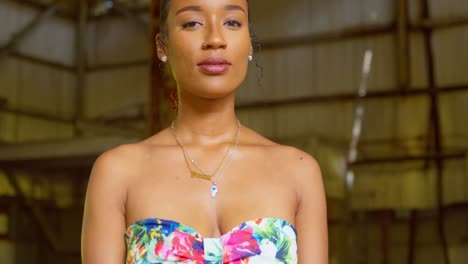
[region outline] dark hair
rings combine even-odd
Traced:
[[[160,0],[160,27],[161,39],[164,43],[168,38],[168,30],[167,19],[168,17],[170,0]],[[253,49],[254,53],[261,51],[261,45],[257,38],[255,32],[252,27],[250,16],[250,12],[248,12],[249,28],[251,42]],[[178,100],[177,91],[176,89],[171,92],[169,99],[172,106],[173,110],[177,111],[177,106]],[[258,83],[261,87],[261,81],[260,81],[263,77],[263,67],[258,63],[258,59],[256,57],[255,61],[257,69],[260,71],[257,75]],[[248,4],[248,0],[247,1]]]
[[[161,34],[164,39],[166,39],[168,35],[168,30],[167,21],[169,9],[169,4],[170,0],[161,0],[160,3],[160,28]]]

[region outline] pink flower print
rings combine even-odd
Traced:
[[[173,234],[173,238],[172,242],[173,248],[173,254],[180,257],[189,259],[194,261],[194,263],[204,263],[204,253],[202,249],[198,244],[201,243],[198,239],[197,241],[195,237],[179,231],[175,230]]]
[[[161,256],[163,259],[177,261],[183,261],[188,259],[192,260],[195,264],[199,263],[203,263],[204,257],[202,251],[196,249],[195,237],[179,231],[175,229],[170,237],[170,243],[166,242],[160,241],[155,245],[154,250],[155,255]]]
[[[224,262],[235,263],[241,263],[239,261],[246,257],[258,254],[262,253],[261,252],[259,245],[256,239],[252,236],[253,232],[253,228],[248,228],[241,230],[234,230],[221,239],[224,246],[223,259]]]

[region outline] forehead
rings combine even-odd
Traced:
[[[237,5],[241,7],[247,11],[248,7],[248,0],[170,0],[169,9],[169,13],[174,14],[179,10],[187,6],[196,6],[200,7],[203,11],[216,10],[221,10],[225,7],[231,5]]]

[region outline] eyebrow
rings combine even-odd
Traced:
[[[241,6],[237,5],[227,5],[223,8],[228,11],[237,10],[241,11],[245,13],[246,13],[244,9]]]
[[[199,12],[203,10],[202,9],[201,6],[187,6],[180,9],[176,12],[176,16],[177,15],[183,12],[191,11],[195,11]],[[241,11],[245,13],[246,13],[244,9],[240,6],[238,5],[227,5],[223,8],[228,11],[237,10]]]
[[[202,11],[202,8],[199,6],[187,6],[185,7],[184,7],[180,9],[176,12],[176,16],[177,15],[183,12],[190,11]]]

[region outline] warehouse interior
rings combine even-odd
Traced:
[[[262,47],[254,54],[258,67],[251,65],[246,79],[236,94],[236,107],[239,120],[245,125],[274,141],[302,149],[316,158],[321,167],[327,198],[329,238],[329,264],[392,263],[428,263],[463,264],[468,258],[468,41],[468,0],[331,0],[258,0],[249,1],[252,23]],[[159,30],[159,0],[0,0],[0,263],[80,263],[80,238],[84,199],[90,171],[95,160],[101,153],[118,145],[139,141],[168,126],[175,116],[168,99],[175,83],[156,57],[153,37]]]

